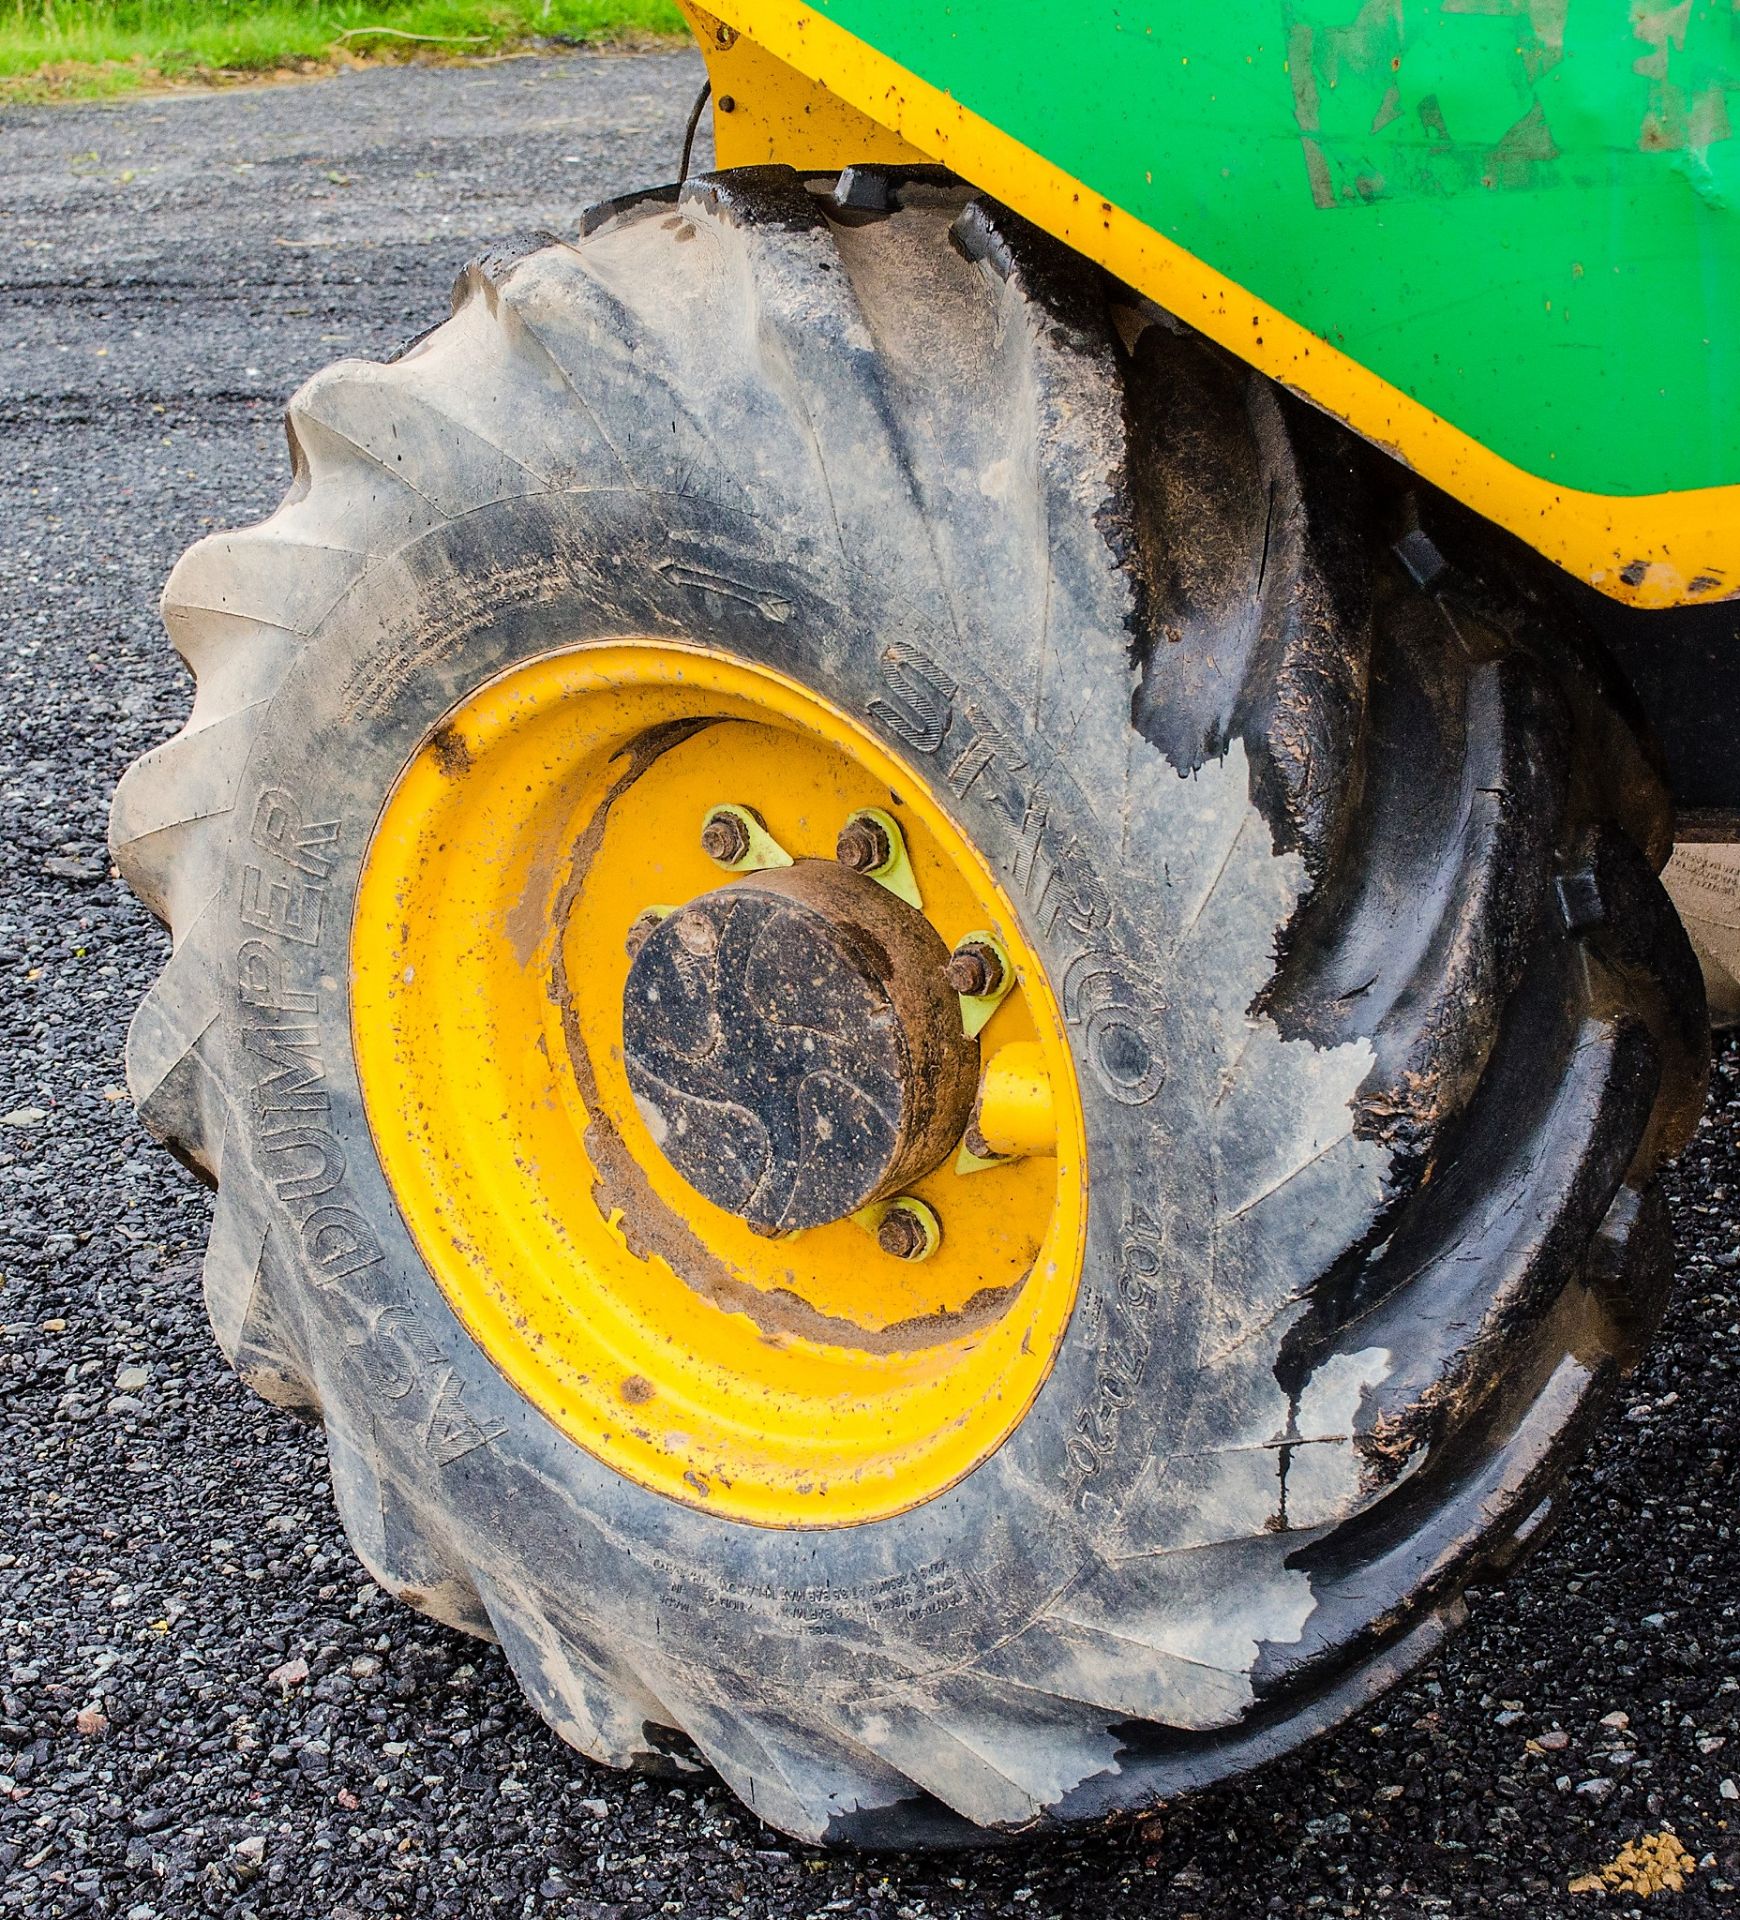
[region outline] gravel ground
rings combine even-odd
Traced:
[[[453,271],[482,246],[531,227],[567,228],[582,203],[670,175],[699,70],[691,56],[664,53],[378,73],[316,84],[0,118],[0,675],[6,844],[0,963],[14,984],[0,1021],[0,1909],[54,1915],[562,1913],[583,1920],[664,1915],[1383,1915],[1642,1911],[1633,1897],[1569,1894],[1568,1883],[1643,1833],[1671,1826],[1699,1863],[1686,1891],[1651,1905],[1694,1916],[1740,1909],[1740,1562],[1734,1537],[1740,1048],[1725,1055],[1703,1131],[1674,1183],[1684,1252],[1667,1330],[1611,1418],[1545,1546],[1505,1588],[1474,1596],[1471,1625],[1436,1668],[1288,1766],[1173,1809],[1114,1839],[981,1856],[828,1858],[782,1843],[715,1786],[668,1787],[601,1772],[558,1745],[522,1704],[498,1654],[402,1611],[367,1584],[338,1531],[317,1436],[243,1393],[220,1365],[202,1319],[197,1274],[209,1203],[140,1133],[121,1088],[124,1022],[163,958],[163,937],[111,875],[102,848],[107,795],[124,762],[178,723],[188,694],[153,612],[168,564],[201,531],[265,512],[286,479],[277,405],[308,372],[345,352],[382,353],[441,313]]]

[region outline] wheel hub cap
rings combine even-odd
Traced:
[[[668,1162],[702,1195],[767,1235],[804,1230],[847,1217],[930,1172],[960,1140],[976,1088],[980,1047],[962,1031],[958,1000],[944,977],[949,950],[923,916],[868,878],[818,859],[707,893],[664,920],[639,949],[626,983],[623,1008],[625,1066],[642,1118]]]

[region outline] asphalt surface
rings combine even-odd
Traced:
[[[1740,1048],[1727,1052],[1704,1127],[1674,1181],[1683,1257],[1666,1331],[1610,1418],[1544,1546],[1506,1587],[1474,1596],[1471,1625],[1435,1668],[1296,1760],[1104,1840],[951,1858],[827,1857],[783,1843],[715,1785],[668,1786],[600,1771],[559,1745],[522,1703],[499,1655],[388,1603],[351,1558],[332,1511],[319,1436],[240,1390],[207,1335],[197,1281],[209,1200],[141,1135],[121,1088],[124,1022],[164,957],[164,937],[112,876],[102,849],[108,792],[126,761],[179,724],[189,692],[154,615],[162,576],[200,532],[266,512],[287,480],[278,404],[313,369],[346,353],[382,354],[444,312],[447,285],[468,256],[526,229],[571,230],[585,203],[672,176],[699,63],[682,53],[524,61],[0,116],[0,862],[0,1831],[0,1910],[45,1915],[328,1915],[811,1916],[1462,1915],[1642,1912],[1636,1897],[1566,1891],[1636,1837],[1670,1826],[1699,1865],[1648,1910],[1703,1916],[1740,1912],[1740,1575],[1733,1511],[1740,1446]]]

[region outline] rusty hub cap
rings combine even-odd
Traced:
[[[702,1195],[766,1233],[796,1232],[839,1220],[919,1179],[955,1148],[970,1113],[979,1069],[979,1043],[963,1035],[958,1005],[943,978],[948,950],[923,916],[862,875],[828,862],[807,861],[702,895],[657,926],[639,947],[623,993],[626,1075],[651,1133],[668,1162]]]

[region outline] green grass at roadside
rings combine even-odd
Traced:
[[[163,84],[321,68],[347,59],[486,58],[541,40],[588,42],[683,32],[683,20],[672,0],[380,0],[170,0],[0,0],[0,100],[100,97]]]

